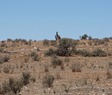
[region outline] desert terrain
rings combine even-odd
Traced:
[[[11,40],[13,39],[8,39],[5,41],[0,41],[0,95],[112,95],[112,39],[110,38],[99,39],[83,40],[75,40],[67,38],[66,38],[58,43],[54,40],[50,40],[34,41],[30,40],[28,41],[23,39],[19,39]]]

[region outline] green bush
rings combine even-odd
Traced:
[[[3,53],[4,52],[4,48],[0,47],[0,52]]]
[[[87,33],[86,35],[85,33],[82,37],[81,35],[81,39],[86,40],[88,37]]]

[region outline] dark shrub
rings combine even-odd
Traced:
[[[98,57],[96,56],[102,57],[107,56],[106,52],[101,49],[98,49],[94,50],[91,54],[91,56]]]
[[[11,66],[9,65],[7,65],[3,67],[3,69],[4,73],[5,73],[9,74],[11,69]]]
[[[35,52],[31,52],[30,57],[31,55],[31,58],[35,61],[39,61],[40,59],[39,55]]]
[[[87,33],[86,35],[85,33],[82,37],[81,35],[81,39],[86,40],[88,37]]]
[[[12,92],[13,90],[13,93],[18,94],[16,93],[20,92],[23,85],[22,86],[22,81],[21,80],[17,80],[13,78],[10,78],[9,81],[9,85]]]
[[[56,55],[56,51],[54,49],[50,48],[49,47],[48,51],[45,52],[46,57],[47,56],[51,56]]]
[[[56,51],[57,55],[62,56],[70,56],[72,53],[73,49],[74,49],[76,44],[72,39],[64,38],[62,39],[61,39],[58,47]]]
[[[56,46],[57,44],[55,40],[51,40],[51,46]]]
[[[9,55],[3,55],[5,56],[0,56],[0,63],[8,62],[10,58]]]
[[[44,87],[52,87],[53,85],[54,80],[54,76],[52,75],[47,75],[43,77],[43,83]]]
[[[81,55],[85,57],[90,56],[90,52],[89,52],[86,50],[76,50],[73,52],[77,55]]]
[[[30,72],[23,72],[22,77],[22,81],[24,85],[25,85],[29,84],[30,78],[31,77]]]
[[[81,72],[81,67],[82,69],[81,64],[77,63],[76,63],[71,66],[72,72]]]
[[[0,50],[1,54],[2,53],[4,52],[4,48],[1,47]]]
[[[4,62],[8,62],[10,58],[8,55],[5,55],[4,58]]]
[[[46,39],[43,41],[43,45],[45,46],[49,46],[50,45],[50,41]]]
[[[61,66],[63,61],[59,59],[59,58],[54,56],[51,60],[52,65],[53,67],[60,66]]]

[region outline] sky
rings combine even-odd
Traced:
[[[79,38],[80,35],[86,34],[90,35],[94,38],[112,37],[112,0],[0,0],[0,40],[5,40],[9,38],[13,39],[20,38],[24,39],[41,40],[47,39],[54,40],[54,36],[56,32],[57,31],[61,37],[66,38],[80,39]]]

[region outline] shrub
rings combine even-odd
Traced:
[[[44,67],[44,71],[47,72],[49,72],[49,68],[46,64]]]
[[[18,80],[13,78],[9,78],[9,80],[2,83],[1,87],[0,88],[0,94],[6,95],[6,93],[12,93],[7,95],[14,95],[18,93],[19,91],[20,93],[20,91],[23,86],[21,80]]]
[[[22,77],[23,78],[21,78],[24,85],[25,85],[29,84],[30,78],[31,77],[30,72],[23,72]]]
[[[43,78],[43,83],[44,87],[52,87],[53,85],[54,80],[54,76],[52,75],[47,74],[47,76],[46,74]]]
[[[0,50],[1,54],[2,53],[4,52],[4,48],[1,47]]]
[[[91,54],[92,56],[97,57],[97,56],[102,57],[107,56],[106,52],[101,49],[98,49],[94,50]]]
[[[11,90],[12,91],[16,94],[21,91],[21,89],[23,85],[22,86],[22,81],[21,80],[17,80],[13,78],[10,78],[9,81],[9,86]]]
[[[11,69],[11,66],[9,65],[5,66],[4,66],[3,70],[5,74],[6,73],[9,74]]]
[[[56,46],[57,44],[55,40],[51,40],[51,46]]]
[[[90,56],[90,52],[89,52],[86,50],[76,50],[73,52],[77,55],[81,55],[85,57]]]
[[[39,55],[35,52],[31,52],[30,57],[31,55],[31,58],[35,61],[39,61],[40,59]]]
[[[94,45],[100,45],[105,43],[105,40],[101,39],[95,39],[92,41],[96,44]]]
[[[2,83],[2,85],[0,87],[0,94],[2,95],[6,95],[6,94],[9,95],[17,95],[17,93],[21,91],[21,89],[23,86],[28,84],[30,80],[34,82],[36,81],[36,79],[32,77],[31,76],[29,72],[23,72],[22,77],[19,79],[9,78],[9,80]],[[10,92],[12,94],[9,94]],[[7,93],[8,93],[8,94],[7,94]]]
[[[49,46],[50,45],[50,41],[46,39],[43,41],[43,45],[45,46]]]
[[[112,77],[112,73],[111,75],[110,71],[107,71],[106,76],[107,74],[107,79],[111,79]]]
[[[81,64],[77,63],[76,63],[71,66],[72,72],[81,72]]]
[[[109,38],[104,38],[102,39],[106,42],[109,42]]]
[[[10,58],[8,55],[5,55],[4,58],[4,62],[8,62]]]
[[[56,55],[56,51],[51,48],[49,48],[48,51],[45,52],[46,57],[47,56],[51,56]]]
[[[7,62],[9,61],[10,57],[7,55],[3,56],[0,56],[0,63]]]
[[[76,44],[72,39],[64,38],[62,39],[61,39],[58,47],[56,51],[56,54],[60,56],[70,56],[72,53],[74,49]]]
[[[63,61],[59,59],[59,58],[54,56],[51,60],[52,65],[53,67],[60,66],[61,66]]]
[[[108,65],[111,70],[112,67],[112,62],[109,62]]]
[[[82,37],[81,35],[81,39],[86,40],[88,37],[87,33],[86,35],[85,33]]]

